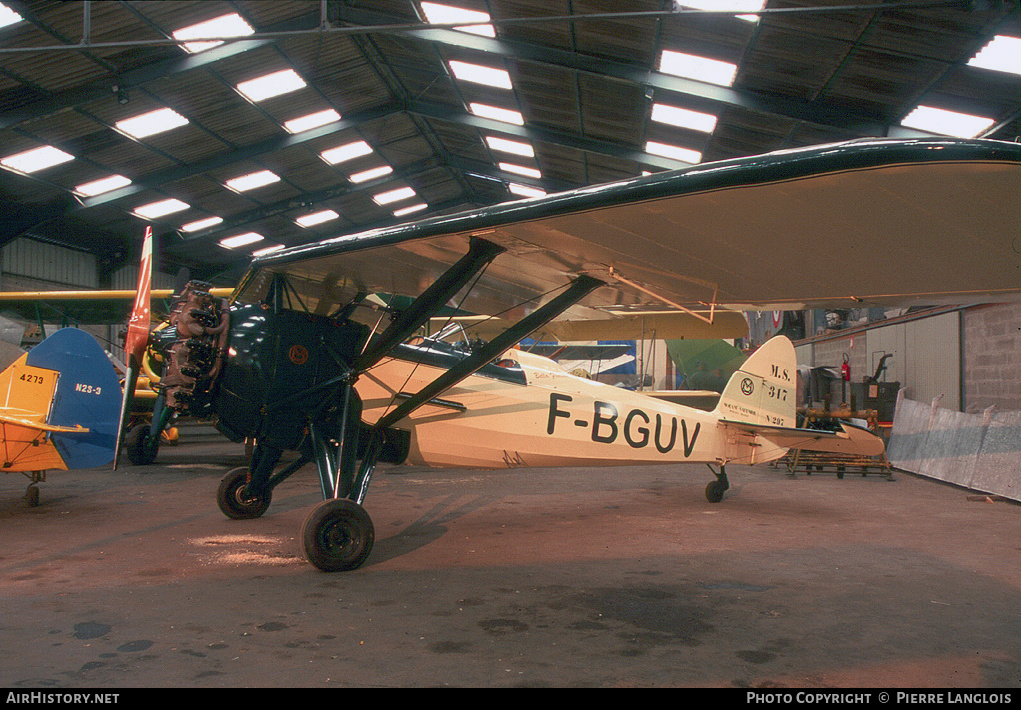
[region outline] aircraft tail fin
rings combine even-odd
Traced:
[[[715,411],[723,420],[740,423],[778,427],[796,427],[796,357],[793,345],[789,339],[783,336],[775,336],[755,351],[731,377],[725,387]]]
[[[87,332],[73,328],[63,328],[48,337],[20,358],[0,375],[6,397],[4,411],[16,416],[11,422],[21,427],[29,438],[22,440],[23,447],[12,446],[10,438],[16,434],[9,428],[6,466],[9,470],[32,470],[49,467],[70,469],[91,468],[108,464],[112,458],[116,434],[120,383],[113,365],[96,340]],[[36,439],[38,432],[48,432],[45,440]],[[54,448],[60,459],[51,457]]]
[[[144,235],[136,294],[128,325],[128,330],[125,345],[126,374],[123,387],[123,392],[113,460],[113,469],[117,469],[120,451],[124,437],[124,432],[133,402],[134,393],[148,341],[151,319],[150,308],[153,252],[152,241],[152,228],[147,226]]]

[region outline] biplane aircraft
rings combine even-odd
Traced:
[[[216,416],[219,430],[234,441],[255,441],[248,465],[225,474],[217,497],[221,509],[230,518],[257,518],[269,508],[274,487],[310,462],[318,469],[324,501],[306,518],[301,535],[306,556],[321,571],[349,570],[362,566],[373,548],[374,526],[363,505],[378,462],[485,468],[583,465],[704,463],[713,470],[706,497],[717,503],[728,489],[727,464],[766,462],[797,448],[879,453],[883,442],[850,424],[835,432],[797,428],[794,419],[795,353],[789,339],[775,338],[758,349],[730,379],[714,412],[706,412],[571,376],[550,361],[514,347],[527,335],[559,323],[612,322],[670,312],[710,326],[746,311],[979,303],[1020,298],[1021,144],[936,138],[901,141],[876,139],[800,149],[713,163],[296,246],[256,258],[230,298],[219,298],[194,281],[181,291],[167,326],[138,337],[130,351],[137,370],[147,347],[164,363],[159,387],[168,413]],[[504,321],[489,341],[469,336],[457,343],[422,336],[422,326],[452,313]],[[154,456],[164,418],[154,416],[151,430],[137,432],[127,444],[135,459]],[[286,451],[299,452],[294,461],[278,467]]]
[[[66,470],[104,466],[112,461],[118,426],[118,414],[121,401],[121,387],[116,371],[97,341],[87,332],[73,328],[63,328],[54,333],[23,355],[0,374],[0,467],[5,472],[20,472],[30,479],[25,499],[30,506],[37,505],[39,497],[38,483],[44,481],[48,469]]]

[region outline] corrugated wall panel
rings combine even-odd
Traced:
[[[110,288],[114,290],[135,290],[137,283],[139,269],[138,264],[127,264],[113,273],[111,277],[111,284]],[[153,277],[152,289],[173,289],[175,285],[175,276],[160,272],[154,272]]]
[[[960,355],[960,317],[956,311],[937,316],[869,330],[867,336],[868,357],[872,375],[883,354],[893,354],[887,362],[886,381],[897,381],[907,388],[907,396],[916,401],[925,402],[941,397],[939,407],[960,411],[961,368]]]
[[[98,284],[97,263],[93,255],[21,237],[5,246],[2,253],[3,265],[3,273],[48,282],[73,289],[78,288],[96,288]]]

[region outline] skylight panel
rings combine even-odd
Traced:
[[[237,85],[238,91],[255,103],[260,101],[294,91],[306,86],[305,82],[293,69],[286,69],[243,82]]]
[[[430,2],[421,2],[421,8],[429,23],[436,24],[453,24],[462,22],[473,23],[469,26],[455,26],[455,29],[484,36],[495,37],[495,30],[489,23],[491,19],[488,13],[476,11]]]
[[[249,232],[220,240],[219,244],[225,248],[232,249],[263,241],[263,236],[253,232]]]
[[[469,109],[474,115],[499,121],[519,125],[524,125],[523,115],[520,112],[479,103],[469,103]]]
[[[0,4],[0,28],[2,28],[14,24],[23,20],[21,16],[3,4]]]
[[[186,232],[196,232],[214,226],[223,222],[223,218],[216,216],[209,217],[183,225],[181,229]]]
[[[143,205],[134,209],[134,214],[145,219],[156,219],[177,212],[189,209],[189,205],[177,199],[169,199]]]
[[[706,10],[729,12],[739,11],[744,12],[755,12],[763,9],[765,5],[765,0],[678,0],[675,4],[679,7]],[[735,17],[750,22],[755,22],[759,21],[759,16],[754,14],[742,14]]]
[[[933,133],[964,138],[972,138],[976,137],[989,128],[996,122],[992,119],[925,106],[919,106],[901,121],[901,125]]]
[[[653,105],[651,116],[652,120],[666,124],[707,133],[711,133],[715,128],[717,121],[717,117],[712,115],[657,103]]]
[[[131,183],[131,180],[121,175],[114,175],[109,177],[82,184],[74,188],[74,192],[85,197],[90,197],[105,193],[125,186]]]
[[[971,66],[1016,74],[1021,74],[1021,38],[1003,35],[997,35],[967,63]]]
[[[660,72],[724,86],[731,86],[736,76],[737,66],[731,63],[679,52],[665,50],[661,53]]]
[[[401,217],[424,210],[429,206],[425,203],[418,203],[394,211],[393,214],[396,217]]]
[[[416,194],[412,188],[408,187],[404,187],[377,194],[372,198],[378,205],[384,205],[414,197]]]
[[[356,141],[327,150],[320,153],[321,157],[327,162],[331,164],[335,164],[373,153],[372,148],[364,141]]]
[[[7,168],[26,174],[31,174],[62,163],[72,160],[73,156],[52,146],[43,146],[6,157],[0,160],[0,164]]]
[[[534,149],[528,144],[496,137],[488,135],[485,139],[490,148],[494,150],[528,157],[534,157]]]
[[[501,170],[537,179],[541,179],[542,175],[538,169],[505,162],[502,162],[497,165]]]
[[[295,219],[295,222],[302,227],[309,227],[339,218],[339,214],[333,210],[330,209],[301,216]]]
[[[701,161],[702,156],[699,152],[673,145],[650,141],[646,145],[645,149],[648,153],[665,157],[687,163],[695,164]]]
[[[279,176],[268,170],[265,170],[245,175],[226,181],[226,186],[231,189],[239,192],[243,192],[274,183],[280,180]]]
[[[509,89],[513,88],[508,71],[501,69],[489,67],[458,61],[450,61],[449,65],[456,78],[462,80],[498,88]]]
[[[174,32],[172,36],[178,40],[197,38],[228,37],[246,36],[254,33],[254,29],[236,13],[226,15],[183,28]],[[182,45],[183,49],[190,53],[196,53],[220,45],[222,41],[214,41],[187,42]]]
[[[326,110],[302,116],[288,121],[284,123],[284,128],[291,133],[299,133],[308,130],[340,120],[341,116],[335,109],[328,109]]]
[[[188,123],[187,119],[170,108],[163,108],[120,121],[115,124],[116,128],[127,135],[138,139],[164,132]]]
[[[515,183],[511,183],[507,185],[509,191],[514,194],[525,197],[540,197],[546,195],[546,192],[540,189]]]
[[[393,172],[393,168],[389,166],[380,166],[371,169],[350,175],[349,178],[352,182],[357,183],[365,182],[374,179],[387,175]]]

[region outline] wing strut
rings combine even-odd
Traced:
[[[377,430],[385,429],[471,375],[528,335],[547,324],[596,288],[605,285],[602,281],[583,274],[572,283],[565,291],[482,346],[476,349],[464,360],[447,371],[378,420],[375,426]]]
[[[602,281],[586,275],[581,275],[562,293],[503,332],[487,343],[473,350],[471,354],[459,363],[445,372],[378,420],[373,427],[371,439],[358,471],[348,498],[361,506],[364,500],[375,465],[385,440],[386,429],[474,373],[525,337],[547,324],[595,289],[605,285]]]
[[[434,315],[438,308],[447,302],[479,272],[505,249],[485,240],[473,238],[467,253],[415,299],[411,306],[402,312],[366,350],[352,368],[357,372],[363,372],[391,352],[394,347],[403,342]]]

